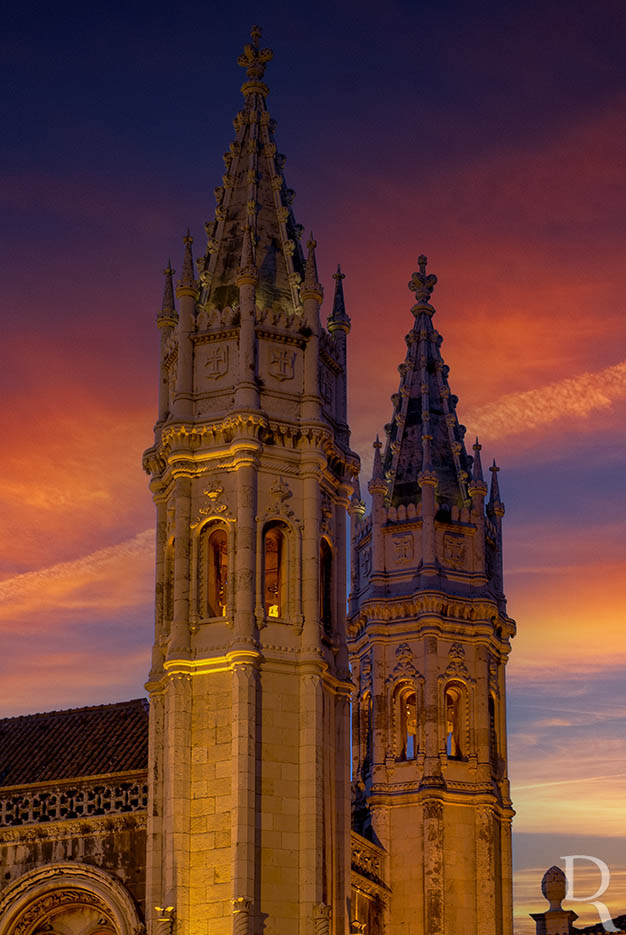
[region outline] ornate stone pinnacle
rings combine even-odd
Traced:
[[[430,297],[437,282],[437,276],[433,274],[426,275],[427,257],[423,254],[418,257],[419,272],[414,272],[408,286],[411,291],[415,292],[418,305],[421,304],[429,304]]]
[[[172,268],[171,261],[168,259],[167,268],[162,271],[165,277],[163,297],[161,310],[158,316],[159,321],[165,323],[171,323],[177,316],[175,308],[173,285],[173,277],[176,271]]]
[[[254,81],[258,81],[262,79],[264,75],[266,65],[273,57],[273,52],[269,49],[259,49],[259,40],[262,34],[261,28],[257,26],[252,26],[251,31],[251,36],[252,42],[244,46],[244,50],[237,60],[238,65],[246,69],[246,73],[248,78]]]
[[[342,280],[346,278],[345,273],[344,275],[341,271],[340,264],[338,264],[336,273],[332,275],[332,278],[336,280]]]

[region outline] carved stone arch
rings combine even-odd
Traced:
[[[121,882],[112,875],[96,867],[76,862],[63,862],[36,869],[23,875],[4,890],[0,899],[0,932],[4,935],[32,935],[47,921],[62,913],[82,908],[93,911],[105,930],[114,931],[116,935],[145,935],[145,928],[131,895]]]
[[[422,686],[423,681],[413,666],[414,674],[401,674],[390,683],[387,679],[389,692],[389,709],[391,713],[391,736],[389,740],[388,752],[394,759],[416,759],[419,750],[423,750],[424,741],[423,732],[423,717],[419,717],[423,709]],[[415,735],[415,748],[411,756],[407,756],[405,732],[406,725],[403,707],[409,695],[414,695],[416,724]]]
[[[281,611],[280,620],[295,623],[299,633],[303,624],[302,605],[302,581],[301,566],[302,532],[301,525],[293,516],[289,517],[266,510],[264,515],[257,518],[257,593],[256,616],[260,628],[270,622],[266,617],[264,586],[265,540],[266,532],[273,527],[277,527],[282,531],[285,541],[285,564],[283,570],[285,578],[285,608]]]
[[[223,512],[219,514],[204,516],[191,526],[191,588],[190,601],[193,622],[197,623],[212,616],[208,613],[208,541],[213,532],[221,529],[225,532],[228,567],[227,574],[226,622],[231,622],[234,611],[234,561],[236,540],[236,519],[228,513]]]
[[[439,699],[441,752],[447,754],[446,695],[450,688],[459,693],[460,697],[460,704],[461,724],[458,725],[459,737],[461,744],[461,759],[465,761],[475,755],[474,732],[473,728],[474,694],[475,680],[453,673],[446,672],[443,676],[439,676]]]

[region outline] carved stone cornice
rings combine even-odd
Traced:
[[[94,815],[84,818],[0,828],[0,846],[5,845],[27,844],[32,842],[46,840],[57,840],[115,834],[121,831],[145,831],[147,826],[147,811],[133,813]]]

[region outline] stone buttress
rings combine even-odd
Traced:
[[[384,450],[376,440],[373,473],[369,486],[373,506],[368,517],[357,485],[351,501],[352,572],[348,640],[356,691],[353,706],[353,803],[355,830],[386,851],[391,895],[384,905],[383,920],[388,935],[512,935],[511,806],[507,776],[505,667],[516,625],[507,614],[502,585],[501,505],[495,464],[488,502],[477,440],[469,457],[440,349],[442,339],[433,326],[430,297],[437,278],[426,273],[426,257],[422,257],[409,286],[415,293],[414,324],[406,338],[407,347]],[[370,912],[364,899],[361,914]]]
[[[215,218],[207,226],[207,250],[193,269],[191,236],[185,236],[182,272],[174,294],[172,265],[167,265],[163,307],[157,319],[161,334],[159,412],[154,445],[143,456],[157,511],[155,644],[148,688],[151,697],[147,893],[149,935],[162,935],[169,921],[178,935],[251,935],[257,933],[319,935],[346,933],[350,874],[349,675],[345,631],[346,511],[359,461],[350,449],[346,415],[346,339],[349,329],[340,277],[327,329],[319,323],[322,298],[312,236],[304,256],[291,206],[294,194],[285,183],[262,78],[271,52],[260,48],[257,28],[238,63],[245,67],[244,106],[235,119],[235,137],[224,157],[226,171],[217,189]]]

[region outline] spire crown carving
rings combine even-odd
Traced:
[[[414,272],[408,285],[409,289],[416,293],[416,304],[413,310],[415,315],[426,308],[431,309],[430,302],[430,298],[434,288],[438,280],[436,274],[427,274],[426,269],[428,260],[426,256],[422,254],[418,257],[419,271]]]
[[[246,76],[251,80],[242,87],[243,93],[257,92],[267,94],[268,90],[262,83],[267,63],[273,59],[273,52],[270,48],[259,49],[259,43],[262,33],[261,27],[255,25],[251,27],[251,42],[246,44],[243,52],[237,59],[237,64],[246,69]]]

